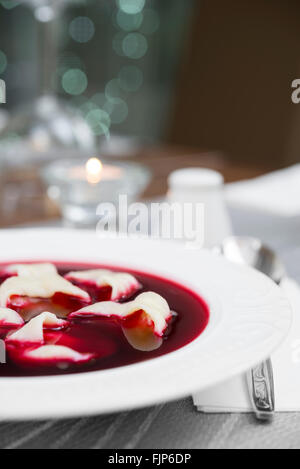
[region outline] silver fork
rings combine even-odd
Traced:
[[[274,251],[263,245],[259,239],[248,237],[236,237],[232,236],[224,239],[221,245],[215,249],[218,253],[222,255],[232,262],[249,265],[263,273],[272,279],[278,286],[285,275],[285,270],[280,260]],[[262,420],[270,420],[274,417],[275,409],[275,397],[273,371],[271,360],[267,359],[249,371],[247,378],[248,380],[248,388],[253,408],[257,419]]]

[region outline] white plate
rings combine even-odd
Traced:
[[[272,353],[285,337],[290,326],[291,317],[290,308],[280,289],[266,277],[248,268],[233,265],[207,251],[186,250],[181,244],[149,240],[103,239],[88,231],[46,230],[14,230],[0,231],[0,261],[41,260],[96,262],[134,268],[175,280],[201,294],[210,306],[210,319],[208,327],[202,335],[190,344],[179,350],[155,359],[115,369],[61,376],[41,377],[0,378],[0,418],[7,419],[57,418],[113,412],[150,405],[183,397],[216,384],[248,369]]]

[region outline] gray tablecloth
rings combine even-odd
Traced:
[[[96,448],[129,449],[151,448],[162,449],[174,448],[178,449],[209,448],[300,448],[300,414],[278,414],[272,424],[262,424],[257,422],[252,415],[206,415],[197,413],[190,398],[180,401],[140,410],[118,414],[88,418],[19,423],[0,422],[0,448]],[[268,217],[260,217],[231,210],[235,233],[257,235],[278,251],[286,265],[289,275],[300,282],[300,233],[299,220],[286,221]]]

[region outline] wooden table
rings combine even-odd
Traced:
[[[144,198],[150,198],[164,195],[167,190],[167,177],[174,170],[184,167],[201,167],[210,168],[220,171],[224,176],[226,182],[234,181],[258,176],[270,170],[270,168],[245,166],[227,161],[219,152],[205,152],[191,148],[184,148],[176,146],[165,146],[161,145],[144,148],[129,160],[144,164],[151,170],[153,175],[151,183],[144,193]],[[38,169],[16,171],[6,175],[2,185],[0,226],[3,227],[41,222],[57,219],[61,216],[58,207],[51,202],[46,194],[46,190],[39,178]]]
[[[198,150],[194,148],[186,148],[178,146],[158,146],[145,149],[132,160],[145,164],[152,170],[153,178],[151,183],[145,193],[145,197],[155,197],[165,194],[167,190],[167,177],[174,170],[186,167],[201,167],[214,169],[222,173],[226,182],[231,182],[239,180],[252,178],[263,174],[274,168],[263,166],[255,166],[245,165],[229,162],[220,152],[211,152]]]

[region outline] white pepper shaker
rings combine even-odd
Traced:
[[[168,195],[168,200],[170,203],[191,204],[203,204],[203,216],[201,221],[197,221],[198,224],[197,229],[202,231],[204,236],[203,243],[203,247],[210,248],[220,243],[226,237],[232,234],[231,223],[227,211],[224,198],[224,178],[219,172],[203,168],[187,168],[177,170],[170,174],[168,181],[169,188]],[[199,226],[200,222],[204,226]]]

